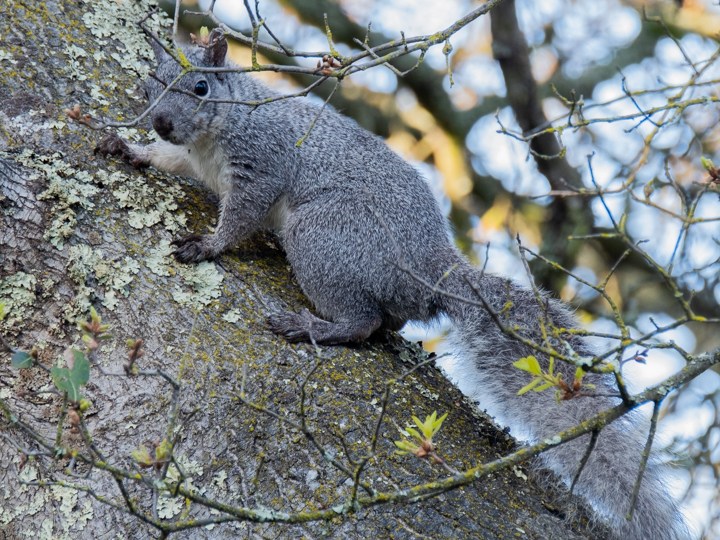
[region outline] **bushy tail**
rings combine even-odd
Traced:
[[[608,397],[579,397],[557,404],[553,389],[518,396],[517,392],[531,380],[529,374],[512,366],[518,359],[531,355],[536,357],[545,371],[549,360],[528,346],[506,336],[487,311],[479,307],[445,297],[443,309],[453,322],[452,349],[460,358],[458,368],[461,389],[475,399],[502,424],[508,425],[516,438],[537,442],[576,425],[595,414],[619,404],[619,399]],[[664,485],[672,475],[670,468],[652,458],[647,465],[632,520],[626,518],[650,424],[649,419],[639,411],[633,411],[604,428],[599,435],[594,449],[574,489],[576,493],[588,499],[602,521],[608,525],[616,538],[626,540],[685,540],[690,537],[676,504]],[[524,336],[539,341],[540,319],[544,314],[532,290],[491,274],[482,276],[478,269],[463,261],[442,285],[450,292],[468,299],[479,299],[468,282],[472,283],[497,313],[511,302],[508,324],[536,330],[523,332]],[[541,463],[556,473],[569,485],[577,471],[590,439],[588,434],[540,455]],[[543,304],[555,326],[569,328],[578,326],[569,308],[559,301],[543,299]],[[618,393],[614,382],[604,376],[589,374],[582,381],[597,385],[596,393]],[[575,368],[558,360],[555,371],[563,371],[565,381],[573,381]],[[573,338],[571,345],[580,355],[591,355],[591,351],[581,338]]]

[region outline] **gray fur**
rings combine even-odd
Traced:
[[[511,297],[510,323],[537,329],[540,310],[531,291],[494,275],[482,276],[449,241],[446,222],[430,190],[416,170],[391,151],[383,141],[332,110],[325,110],[301,147],[295,146],[318,113],[317,107],[296,99],[278,101],[256,108],[239,104],[203,103],[178,93],[170,93],[152,113],[154,126],[164,140],[143,148],[128,144],[111,134],[98,145],[102,152],[125,155],[135,163],[198,177],[222,197],[219,225],[213,235],[192,235],[176,241],[176,258],[187,263],[212,258],[261,228],[271,227],[280,234],[295,276],[323,319],[308,313],[277,313],[268,318],[273,331],[295,341],[313,340],[326,344],[363,340],[379,328],[399,329],[408,320],[429,322],[445,312],[455,324],[454,342],[463,359],[462,368],[482,406],[534,441],[553,435],[619,402],[611,398],[580,398],[556,405],[552,390],[517,397],[516,392],[529,381],[527,374],[511,366],[513,361],[533,353],[529,348],[504,336],[485,310],[438,295],[429,295],[429,290],[395,265],[401,264],[429,283],[436,283],[453,264],[458,266],[442,284],[452,293],[475,298],[464,278],[474,283],[498,311]],[[619,540],[679,540],[689,537],[678,511],[662,482],[668,472],[653,461],[648,466],[633,521],[624,520],[649,423],[641,414],[630,414],[604,430],[575,490],[588,498]],[[194,72],[183,79],[179,87],[192,92],[200,79],[209,82],[209,97],[247,101],[267,98],[276,94],[247,74],[227,73],[221,77]],[[544,454],[541,460],[568,483],[575,472],[588,440],[587,436]],[[224,55],[191,46],[184,53],[195,65],[224,66]],[[573,327],[577,324],[564,304],[550,300],[549,312],[556,325]],[[159,78],[171,82],[179,72],[179,67],[160,52]],[[595,383],[600,390],[614,391],[611,381],[589,374],[585,381]],[[161,84],[151,78],[146,82],[151,101],[161,93]],[[574,338],[575,351],[589,353],[583,341]],[[570,381],[574,370],[560,365]]]

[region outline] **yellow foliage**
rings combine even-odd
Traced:
[[[426,135],[426,139],[432,147],[435,165],[443,176],[446,193],[452,202],[457,202],[468,194],[472,188],[472,184],[466,166],[462,148],[440,128],[438,126]]]
[[[501,195],[496,197],[493,205],[482,217],[480,223],[480,228],[485,231],[504,229],[508,220],[508,216],[512,211],[512,202],[507,196]]]
[[[417,105],[410,110],[404,111],[400,110],[399,113],[405,124],[426,134],[437,125],[434,116],[421,106]]]
[[[707,11],[705,5],[701,2],[697,0],[687,0],[683,5],[683,9],[677,10],[677,8],[671,4],[666,6],[662,11],[661,17],[667,21],[672,21],[673,24],[684,30],[697,33],[705,37],[710,37],[715,38],[720,28],[720,17]]]
[[[575,312],[576,319],[577,318],[581,325],[588,325],[596,319],[590,312],[580,309]]]
[[[388,146],[395,152],[406,159],[412,156],[414,157],[414,149],[418,142],[408,131],[395,131],[385,141]]]
[[[445,192],[452,202],[457,202],[467,195],[472,189],[472,183],[467,169],[462,147],[438,126],[433,116],[425,109],[417,105],[408,111],[399,111],[400,116],[407,125],[420,131],[424,134],[423,138],[419,141],[412,150],[412,157],[419,161],[424,161],[432,155],[437,169],[443,177]]]

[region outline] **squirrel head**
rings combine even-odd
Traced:
[[[156,40],[152,40],[152,47],[158,63],[157,71],[145,81],[145,94],[151,104],[163,95],[150,114],[154,129],[163,140],[180,145],[189,143],[204,135],[220,132],[223,126],[223,122],[232,104],[211,102],[203,102],[199,99],[232,99],[232,93],[228,83],[228,73],[213,73],[189,72],[173,84],[183,71],[181,66]],[[208,43],[183,47],[182,52],[186,60],[197,67],[221,68],[226,66],[227,43],[221,30],[215,29],[210,33]],[[167,87],[171,88],[165,93]]]

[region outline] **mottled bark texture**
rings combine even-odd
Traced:
[[[274,410],[295,411],[299,398],[298,382],[315,362],[305,345],[291,345],[269,332],[264,320],[271,310],[310,307],[293,280],[277,240],[270,234],[258,235],[212,263],[182,267],[168,257],[167,243],[188,230],[206,232],[217,214],[214,200],[191,180],[134,170],[120,161],[92,155],[100,134],[70,121],[62,112],[78,103],[83,113],[129,118],[144,107],[136,87],[149,68],[150,52],[134,22],[150,8],[145,2],[4,2],[0,3],[0,208],[0,296],[13,307],[1,330],[14,346],[27,350],[37,343],[41,361],[52,364],[69,344],[81,346],[74,322],[94,305],[116,337],[102,345],[100,358],[107,371],[122,372],[128,338],[144,338],[146,353],[138,362],[139,368],[161,368],[182,381],[182,417],[198,409],[185,426],[177,452],[195,487],[209,497],[253,508],[263,506],[289,512],[337,506],[350,491],[352,483],[328,466],[304,438],[269,418],[243,408],[235,398],[246,372],[246,396]],[[324,524],[288,525],[233,523],[176,534],[178,538],[366,538],[505,538],[559,539],[602,537],[602,531],[587,532],[581,519],[566,525],[552,494],[523,479],[520,469],[496,474],[473,485],[417,504],[376,508]],[[414,458],[393,456],[393,443],[412,415],[450,412],[436,443],[453,468],[464,469],[508,452],[516,443],[470,405],[437,368],[423,367],[396,388],[376,457],[364,480],[385,491],[431,481],[444,473]],[[343,434],[352,453],[367,450],[384,381],[403,372],[422,357],[421,350],[395,335],[384,335],[356,347],[324,347],[321,354],[328,359],[310,382],[308,418],[322,444],[337,456],[343,449],[336,435]],[[16,477],[21,455],[3,437],[0,441],[0,538],[153,538],[159,534],[136,519],[68,489],[22,486]],[[104,377],[94,367],[84,393],[94,404],[87,414],[91,434],[112,465],[132,470],[131,451],[164,436],[171,388],[159,378]],[[54,438],[61,400],[52,394],[18,398],[17,391],[53,388],[48,374],[39,370],[12,370],[6,354],[0,363],[0,396],[16,415],[45,437]],[[69,461],[40,459],[25,465],[21,473],[26,480],[68,479],[62,471]],[[96,470],[89,479],[76,481],[121,504],[120,493],[112,478]],[[1,418],[0,432],[27,448],[36,448],[32,440]],[[61,444],[81,449],[83,440],[66,425]],[[139,507],[149,512],[152,499],[128,483]],[[182,500],[177,508],[165,503],[165,514],[176,515],[184,509]],[[213,516],[208,510],[192,509],[199,518]],[[142,141],[145,131],[123,133]]]

